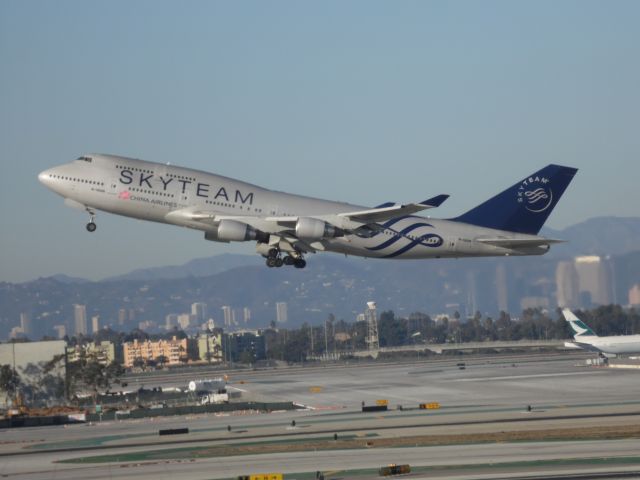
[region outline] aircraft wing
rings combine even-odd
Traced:
[[[355,222],[366,224],[384,221],[406,215],[410,215],[426,209],[434,208],[440,206],[450,195],[441,194],[421,202],[402,205],[394,205],[353,212],[349,212],[338,214],[339,217],[343,217]]]
[[[325,249],[325,237],[312,240],[298,237],[297,228],[301,220],[309,219],[320,222],[325,222],[341,233],[334,235],[339,237],[346,233],[351,233],[364,226],[415,213],[426,209],[438,207],[449,197],[443,194],[431,198],[422,202],[403,205],[387,205],[371,209],[334,214],[316,215],[311,217],[289,216],[273,216],[227,215],[195,208],[188,208],[172,211],[166,215],[166,219],[182,225],[194,226],[198,224],[204,224],[216,226],[225,220],[229,220],[246,224],[254,229],[269,235],[269,244],[275,245],[282,241],[296,250],[308,252],[313,252]]]
[[[295,229],[295,225],[301,217],[295,216],[284,216],[280,217],[274,216],[266,217],[238,215],[230,215],[220,214],[210,211],[187,208],[170,212],[166,217],[210,224],[216,224],[223,220],[233,220],[245,223],[255,228],[271,233],[276,233],[283,230]],[[360,224],[370,224],[384,221],[406,215],[410,215],[426,209],[434,208],[439,206],[450,196],[441,194],[421,202],[402,205],[390,205],[366,210],[314,216],[316,218],[321,218],[330,223],[342,223],[351,221]],[[333,222],[331,217],[339,221]]]
[[[541,246],[564,242],[564,240],[554,239],[541,238],[522,239],[496,238],[477,238],[475,241],[499,247],[508,248],[513,248],[532,247]]]

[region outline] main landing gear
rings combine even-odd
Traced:
[[[296,268],[303,268],[306,266],[306,262],[300,253],[286,254],[283,258],[281,250],[275,248],[270,249],[266,258],[266,263],[267,267],[272,268],[274,267],[278,268],[284,265],[292,265]]]
[[[97,226],[94,220],[95,220],[95,214],[96,213],[91,210],[86,210],[88,211],[90,215],[90,219],[89,223],[86,224],[86,228],[88,232],[94,232],[97,228]]]

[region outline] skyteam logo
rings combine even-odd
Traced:
[[[444,241],[440,235],[433,233],[429,233],[421,235],[411,234],[417,229],[424,227],[433,228],[433,225],[420,221],[412,223],[400,230],[391,230],[391,226],[403,220],[413,218],[419,219],[420,217],[403,216],[389,221],[381,225],[384,229],[388,229],[394,232],[394,235],[389,239],[375,246],[366,248],[371,251],[378,251],[390,248],[396,248],[400,242],[403,246],[383,256],[383,258],[393,258],[401,255],[419,245],[431,248],[437,248],[443,245]],[[379,232],[372,236],[372,238],[379,234]]]
[[[529,211],[535,213],[541,213],[548,209],[553,204],[553,193],[548,184],[550,179],[543,177],[537,177],[530,177],[522,182],[518,189],[517,196],[517,201],[522,204]]]

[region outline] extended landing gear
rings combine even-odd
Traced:
[[[92,233],[93,231],[94,233],[97,228],[97,226],[94,220],[95,220],[95,213],[89,210],[90,218],[89,224],[88,222],[86,226],[87,231]]]
[[[266,259],[266,263],[267,267],[272,268],[279,268],[285,265],[292,265],[296,268],[304,268],[306,265],[306,261],[302,257],[301,253],[287,254],[283,257],[281,255],[281,251],[275,248],[269,249]]]
[[[278,257],[268,257],[266,261],[266,265],[271,268],[274,267],[279,268],[280,266],[281,268],[284,263],[282,258]]]

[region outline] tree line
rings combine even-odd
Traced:
[[[493,341],[542,340],[557,340],[573,338],[573,332],[559,310],[551,311],[543,309],[525,309],[519,318],[512,318],[507,312],[500,312],[496,318],[476,312],[472,318],[462,319],[456,311],[452,316],[434,320],[427,314],[417,312],[405,317],[399,317],[391,310],[382,312],[377,322],[377,327],[380,347],[389,347],[420,344],[436,344]],[[265,332],[266,358],[299,363],[315,356],[366,349],[367,323],[338,321],[331,314],[322,326],[305,324],[296,329],[270,329]],[[600,336],[640,333],[640,313],[633,309],[627,310],[618,305],[608,305],[589,310],[574,312]]]

